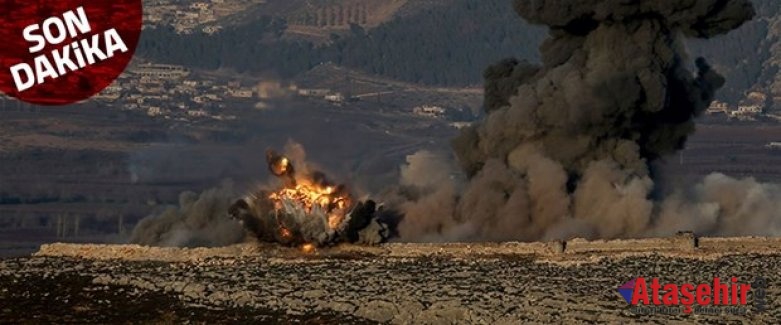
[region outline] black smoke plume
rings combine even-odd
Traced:
[[[694,119],[706,109],[725,80],[702,58],[688,59],[682,44],[683,37],[707,38],[731,31],[752,18],[754,11],[749,0],[674,0],[652,1],[626,0],[516,0],[513,5],[520,16],[532,23],[549,27],[549,37],[541,46],[542,66],[508,58],[485,71],[485,118],[453,140],[457,159],[469,180],[449,186],[419,189],[428,195],[417,195],[403,206],[406,217],[400,228],[403,240],[429,240],[434,235],[447,240],[536,240],[577,236],[596,238],[633,237],[685,230],[719,234],[771,233],[780,230],[781,193],[777,186],[758,183],[750,179],[740,181],[713,174],[691,189],[679,190],[671,198],[655,198],[655,187],[649,163],[682,148],[695,129]],[[414,164],[432,162],[412,160],[408,169],[427,169]],[[715,187],[738,197],[731,199],[717,193]],[[697,69],[693,72],[687,69],[691,62]]]

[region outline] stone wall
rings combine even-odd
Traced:
[[[696,237],[691,234],[686,233],[666,238],[656,238],[590,241],[582,239],[576,239],[564,242],[504,243],[394,243],[372,246],[343,245],[330,248],[320,249],[310,254],[303,253],[299,249],[267,244],[244,244],[215,248],[166,248],[129,245],[64,244],[60,243],[43,245],[34,256],[67,257],[106,260],[118,259],[137,261],[147,260],[176,262],[181,261],[193,261],[221,257],[246,257],[255,256],[287,258],[310,255],[323,257],[348,256],[421,257],[443,255],[460,257],[475,256],[516,255],[532,255],[545,257],[602,256],[625,254],[679,254],[683,255],[745,253],[773,253],[781,250],[781,238],[752,237],[720,238]]]

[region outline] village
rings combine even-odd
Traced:
[[[106,107],[139,113],[150,118],[187,122],[206,119],[219,120],[233,120],[237,119],[235,108],[250,108],[260,110],[271,108],[270,102],[277,100],[294,100],[307,101],[320,106],[340,108],[359,101],[373,101],[383,94],[371,93],[352,95],[328,88],[308,88],[300,86],[291,81],[265,80],[232,78],[195,72],[183,66],[143,62],[132,64],[115,82],[88,101]],[[436,105],[424,104],[416,106],[405,107],[402,111],[424,118],[444,119],[448,117],[448,108]],[[17,101],[3,94],[0,98],[1,106],[12,108]],[[17,106],[26,104],[16,103]]]
[[[184,66],[144,62],[133,64],[110,86],[89,101],[102,105],[128,111],[138,112],[152,118],[158,118],[181,121],[190,121],[199,119],[232,120],[237,118],[235,114],[226,114],[224,109],[234,107],[253,107],[257,109],[269,108],[268,101],[282,98],[308,100],[337,107],[342,107],[358,101],[375,101],[383,97],[392,98],[393,91],[353,94],[345,93],[325,87],[315,86],[306,87],[297,85],[294,81],[284,82],[276,80],[246,81],[221,78],[192,71]],[[772,98],[763,92],[753,91],[746,94],[745,98],[736,104],[714,100],[705,113],[706,117],[720,121],[733,121],[750,122],[754,121],[781,122],[781,112],[773,109],[772,102],[781,102],[778,98]],[[426,103],[403,108],[401,111],[425,118],[448,119],[451,108],[440,105]],[[14,101],[5,95],[0,95],[4,108]],[[454,122],[451,126],[459,128],[469,125],[463,122]]]
[[[236,116],[222,114],[222,110],[236,103],[250,105],[257,109],[269,108],[267,101],[282,98],[296,98],[315,101],[324,104],[340,107],[359,101],[373,101],[383,97],[393,99],[393,91],[363,93],[359,94],[345,93],[325,86],[299,85],[292,81],[264,80],[251,82],[225,79],[193,72],[185,67],[176,65],[143,63],[133,65],[115,83],[92,100],[125,110],[140,111],[151,117],[185,120],[196,118],[211,118],[219,120],[233,120]],[[714,100],[705,113],[706,117],[720,121],[735,121],[750,122],[754,121],[781,122],[781,112],[774,108],[773,102],[781,102],[781,98],[758,91],[751,91],[737,104]],[[400,110],[421,117],[447,119],[452,108],[430,103],[423,103],[406,107]],[[452,125],[459,128],[465,125]]]
[[[774,97],[771,101],[769,96],[763,92],[757,91],[751,91],[746,94],[745,98],[735,105],[721,101],[714,100],[706,111],[706,115],[710,117],[719,117],[726,118],[730,120],[745,121],[755,121],[768,120],[781,121],[781,112],[771,109],[772,102],[781,103],[781,97]]]
[[[217,32],[224,27],[217,20],[238,13],[255,5],[265,3],[265,0],[221,0],[199,1],[194,2],[190,1],[172,0],[144,0],[144,28],[159,26],[171,26],[180,34],[190,34],[199,31],[208,34],[212,34]]]

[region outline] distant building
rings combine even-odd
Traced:
[[[213,25],[211,26],[207,26],[202,29],[202,31],[206,34],[210,35],[214,34],[218,32],[222,29],[222,27],[217,25]]]
[[[201,96],[196,96],[192,98],[192,100],[194,103],[201,104],[211,101],[211,99],[204,95],[199,95]]]
[[[177,17],[181,19],[183,23],[190,24],[194,23],[199,17],[199,13],[193,12],[177,11],[176,13]]]
[[[203,2],[195,2],[190,5],[190,8],[197,10],[204,10],[209,9],[210,6],[209,3]]]
[[[216,120],[227,121],[235,120],[238,118],[234,115],[215,115],[211,117]]]
[[[302,88],[298,90],[298,94],[301,96],[310,97],[323,97],[329,94],[331,90],[327,89],[308,89]]]
[[[781,149],[781,142],[770,142],[770,143],[765,146],[771,149]]]
[[[715,114],[722,113],[727,114],[729,110],[729,105],[725,102],[715,100],[713,101],[712,101],[708,109],[706,110],[706,114]]]
[[[340,103],[344,102],[345,98],[345,96],[340,93],[336,93],[332,94],[329,94],[324,97],[325,100],[336,103]]]
[[[187,110],[187,115],[193,117],[204,117],[208,116],[208,113],[206,111],[202,110],[189,110],[188,112]]]
[[[446,112],[444,108],[438,106],[428,105],[424,105],[422,106],[418,106],[413,109],[413,113],[417,115],[422,116],[437,118],[443,117]]]
[[[131,70],[132,73],[143,78],[144,77],[155,79],[180,79],[189,75],[190,73],[187,69],[181,66],[160,64],[143,64]]]
[[[757,91],[751,91],[746,93],[746,97],[739,103],[738,110],[735,117],[752,117],[764,113],[768,107],[769,104],[771,104],[770,97],[763,92]]]
[[[138,87],[138,90],[145,94],[162,94],[166,90],[164,86],[160,84],[147,84]]]
[[[457,129],[462,129],[470,126],[473,124],[470,122],[454,122],[450,123],[450,126]]]
[[[154,106],[152,106],[148,108],[147,113],[148,116],[153,117],[157,116],[162,115],[162,110],[160,107]]]
[[[107,87],[103,90],[97,95],[93,97],[94,99],[99,100],[114,101],[120,98],[120,97],[122,93],[122,88],[116,85],[112,85]]]
[[[761,106],[753,104],[755,105],[740,105],[737,110],[730,112],[730,117],[746,119],[744,118],[752,118],[757,116],[761,114],[763,110]]]
[[[243,88],[239,89],[236,89],[229,92],[229,93],[232,97],[239,98],[249,98],[253,97],[253,91],[250,89]]]
[[[177,85],[168,93],[177,92],[187,94],[191,94],[195,93],[196,89],[196,88],[191,86],[185,85]]]

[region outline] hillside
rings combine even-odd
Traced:
[[[312,42],[311,37],[290,38],[291,31],[310,30],[313,24],[323,23],[324,19],[310,16],[314,9],[301,11],[269,8],[258,12],[259,16],[240,24],[230,25],[220,32],[212,35],[201,33],[181,35],[172,29],[162,28],[147,29],[139,43],[138,55],[156,61],[206,69],[226,68],[249,73],[269,73],[285,77],[295,76],[327,61],[362,70],[369,73],[411,82],[433,85],[454,86],[481,85],[482,71],[486,66],[506,57],[514,56],[534,61],[538,59],[537,48],[544,36],[543,29],[530,26],[516,16],[508,0],[455,0],[451,2],[433,2],[400,7],[400,15],[391,15],[393,7],[375,7],[386,14],[372,16],[375,22],[394,17],[372,29],[368,16],[365,25],[348,24],[346,33],[330,35],[330,42],[323,44]],[[342,29],[346,18],[332,21],[332,12],[325,19],[331,26],[322,26],[320,32],[329,32],[334,25]],[[310,18],[302,20],[309,25],[298,25],[297,12]],[[300,2],[301,7],[309,2]]]
[[[774,105],[776,110],[781,110],[781,74],[778,69],[781,65],[781,6],[776,0],[754,0],[757,15],[755,19],[729,34],[709,40],[692,40],[688,42],[692,56],[705,56],[717,69],[728,78],[725,86],[719,93],[717,97],[728,102],[736,103],[742,99],[746,91],[759,91],[768,95],[768,104]]]
[[[196,34],[179,35],[169,30],[149,30],[145,33],[138,52],[142,56],[158,61],[208,69],[228,68],[241,72],[272,74],[284,77],[294,77],[325,62],[330,62],[368,73],[414,83],[443,86],[479,86],[482,82],[482,71],[486,66],[506,57],[516,57],[534,62],[539,61],[537,48],[546,35],[545,29],[524,23],[512,10],[510,0],[418,0],[361,0],[333,1],[296,0],[290,1],[272,0],[253,11],[245,13],[225,30],[215,35]],[[758,18],[727,35],[710,40],[686,40],[692,57],[704,56],[727,77],[728,82],[717,98],[736,105],[749,89],[767,94],[768,105],[781,109],[781,75],[778,68],[781,63],[781,8],[775,0],[755,0]]]
[[[415,13],[409,12],[364,33],[356,31],[350,37],[338,40],[325,49],[324,59],[371,73],[411,82],[451,86],[480,85],[482,81],[482,72],[485,67],[502,59],[512,56],[533,61],[539,60],[537,48],[544,36],[543,28],[530,26],[519,18],[512,10],[510,0],[456,0],[422,7]]]
[[[405,4],[408,0],[331,0],[329,1],[307,1],[306,6],[293,11],[287,16],[289,22],[291,26],[310,26],[338,28],[348,29],[350,24],[357,24],[366,27],[374,27],[384,22],[394,15],[397,10]]]
[[[407,4],[409,0],[305,0],[297,1],[271,0],[259,9],[265,12],[270,12],[283,18],[288,22],[287,37],[303,39],[318,43],[328,42],[331,34],[348,31],[351,25],[356,25],[366,28],[375,27],[391,19],[399,9]]]

